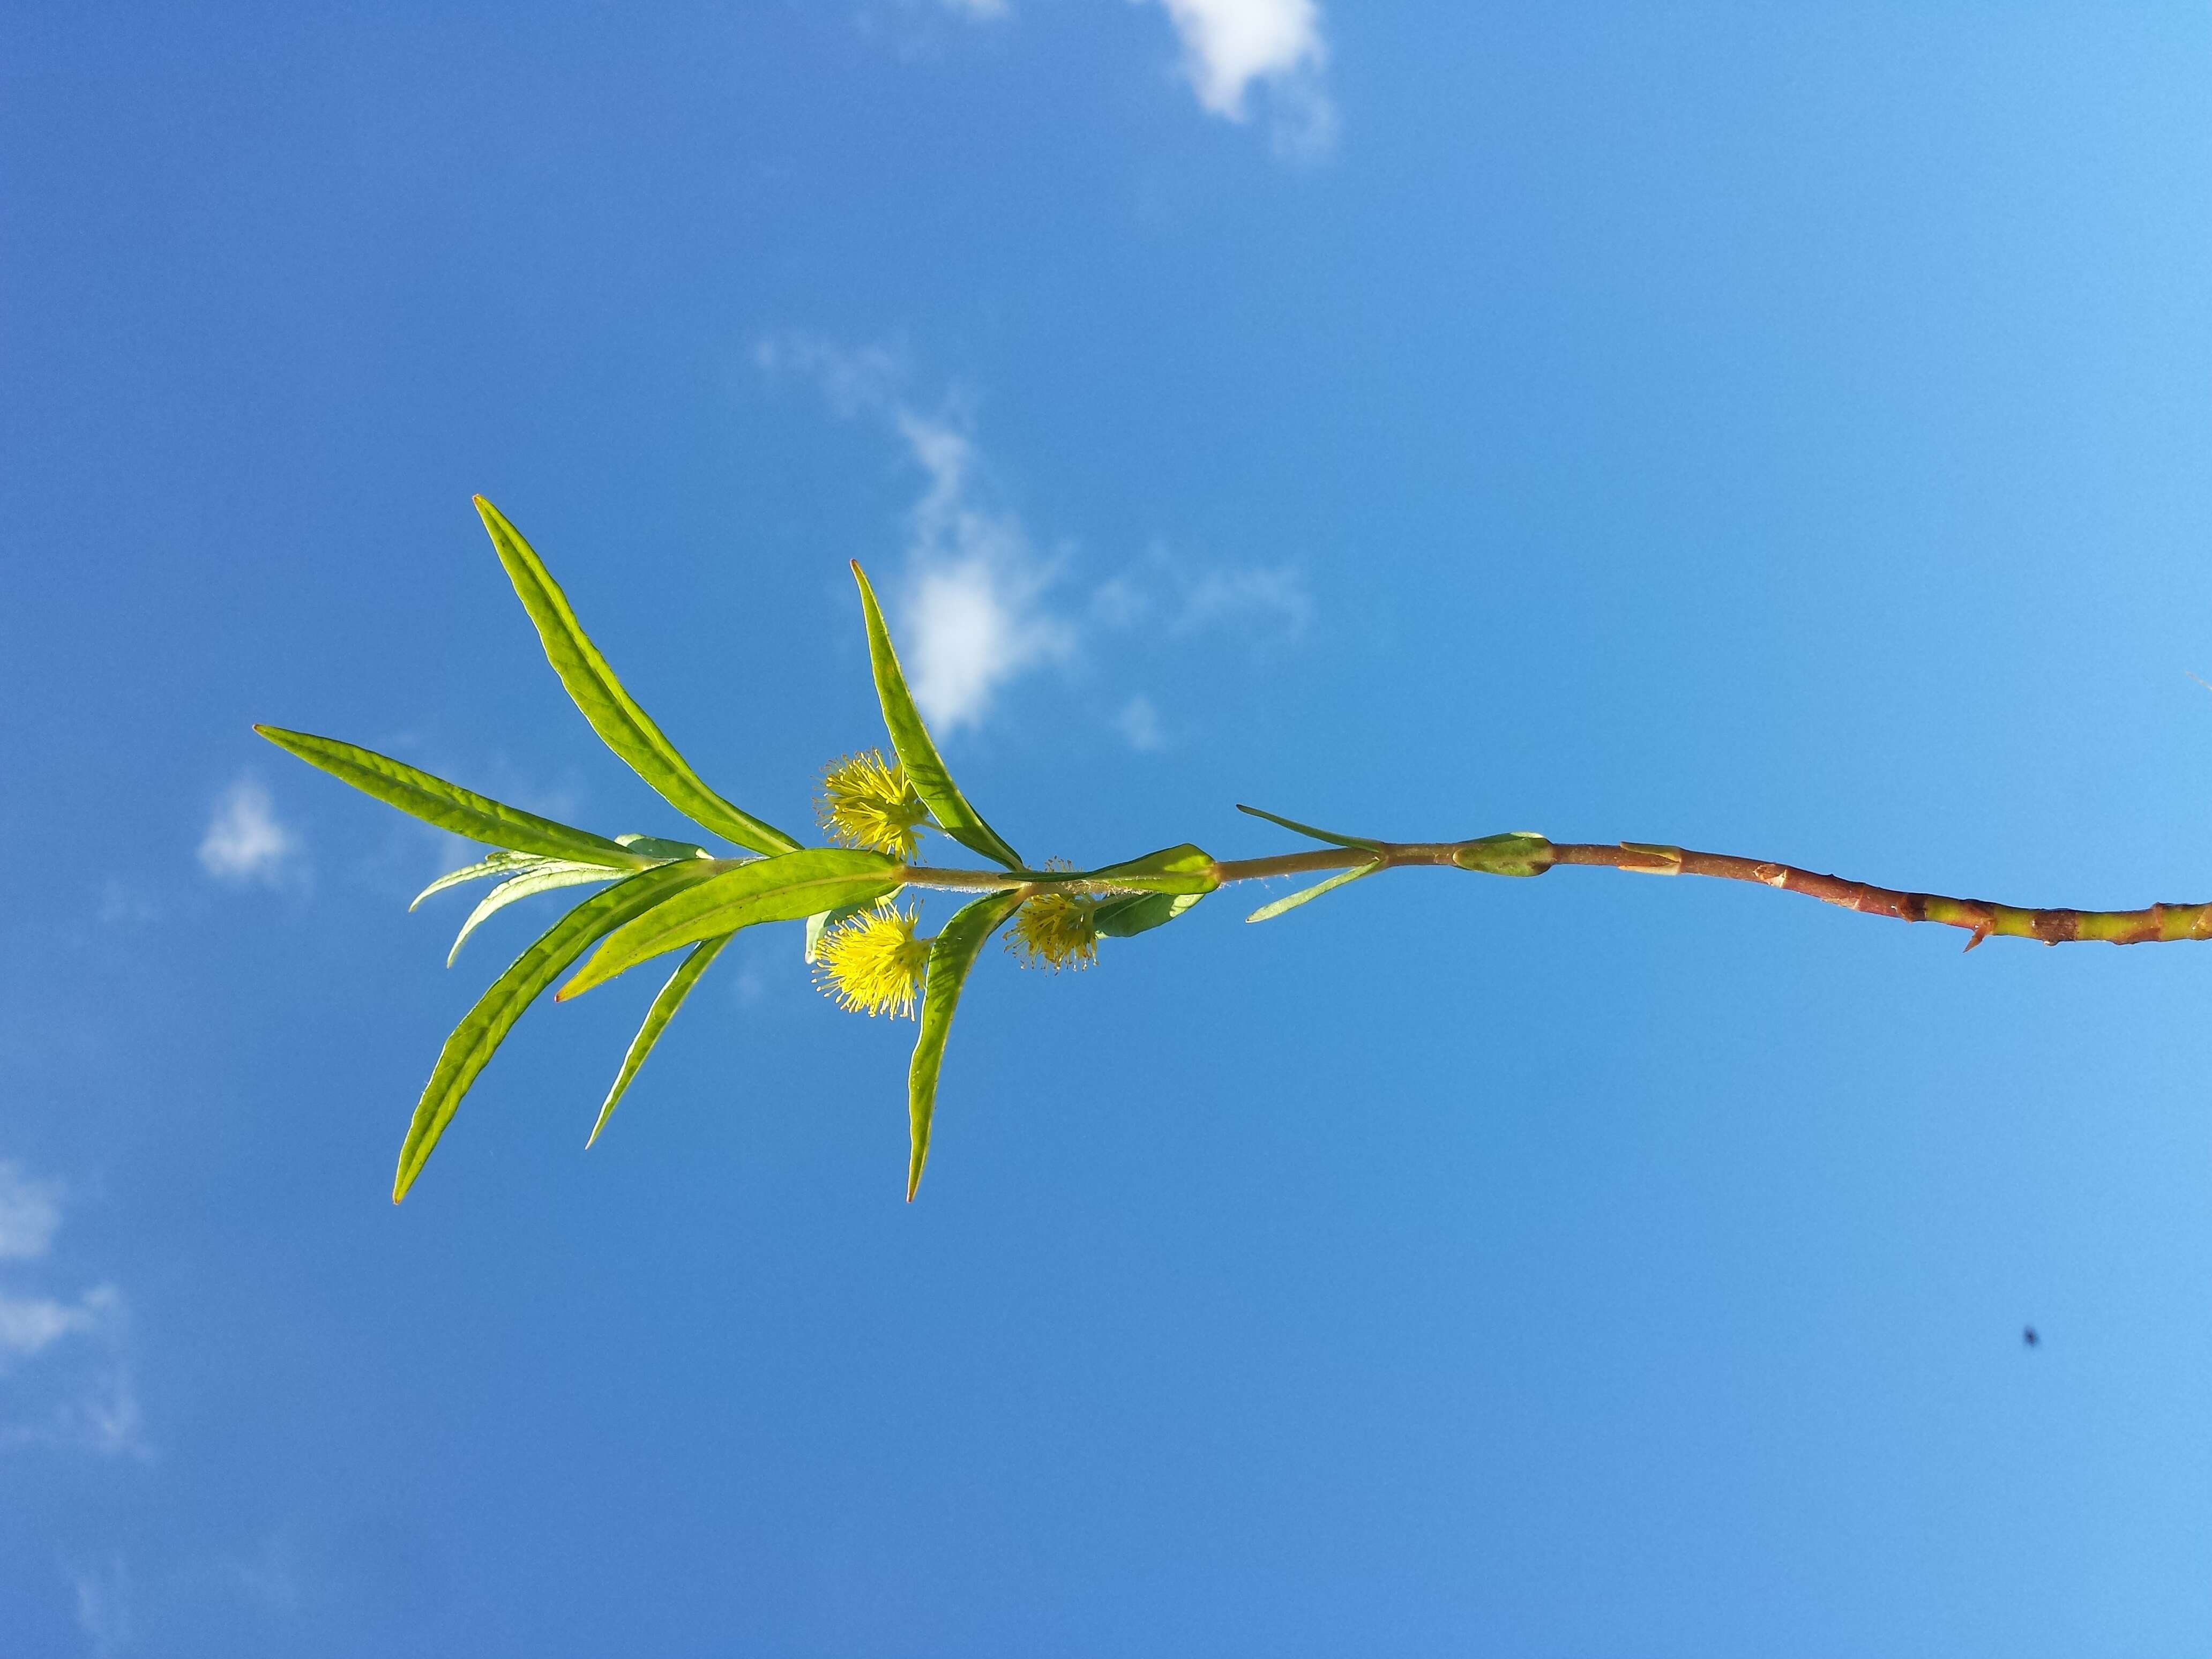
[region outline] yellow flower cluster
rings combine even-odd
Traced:
[[[912,1017],[922,986],[933,939],[915,937],[920,912],[902,912],[888,898],[879,902],[874,910],[825,930],[817,947],[815,973],[817,986],[847,1011]]]
[[[915,859],[918,845],[917,828],[927,820],[927,811],[906,777],[902,764],[889,760],[879,750],[845,757],[824,769],[823,793],[817,800],[817,817],[826,833],[840,844],[893,854],[909,863]]]
[[[1098,901],[1089,896],[1055,892],[1041,894],[1026,901],[1018,913],[1006,945],[1028,967],[1042,967],[1055,972],[1065,967],[1079,970],[1091,967],[1097,959],[1098,934],[1095,921]]]

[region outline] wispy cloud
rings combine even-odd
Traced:
[[[817,336],[785,332],[756,345],[755,362],[769,374],[794,374],[817,385],[836,414],[878,419],[921,476],[924,487],[907,513],[904,571],[885,591],[909,682],[924,715],[941,735],[984,725],[1011,684],[1031,672],[1074,660],[1087,643],[1143,628],[1176,640],[1213,629],[1264,643],[1290,642],[1302,635],[1312,610],[1301,577],[1289,567],[1219,568],[1195,564],[1156,545],[1146,557],[1081,600],[1066,546],[1046,553],[992,483],[967,403],[951,394],[930,412],[906,396],[904,356],[884,346],[848,349]],[[1139,750],[1164,746],[1164,725],[1151,701],[1140,696],[1124,705],[1111,723]]]
[[[1131,698],[1115,717],[1114,724],[1131,748],[1140,752],[1154,751],[1166,747],[1166,738],[1158,710],[1149,697],[1140,694]]]
[[[77,1623],[95,1659],[111,1659],[129,1647],[132,1632],[131,1584],[125,1562],[118,1554],[103,1569],[74,1569],[67,1572],[75,1593]]]
[[[811,381],[839,416],[848,419],[896,408],[909,371],[905,353],[895,347],[883,344],[845,345],[823,336],[790,329],[757,339],[752,350],[756,365],[765,373],[794,375]]]
[[[120,1297],[112,1285],[102,1284],[88,1291],[73,1305],[46,1297],[18,1297],[0,1291],[0,1371],[5,1371],[12,1362],[35,1357],[64,1336],[100,1332],[120,1312]]]
[[[203,869],[216,878],[239,884],[283,885],[301,873],[301,843],[296,835],[276,817],[268,790],[254,778],[244,777],[234,782],[219,799],[197,852]]]
[[[33,1260],[46,1255],[60,1224],[64,1189],[58,1182],[34,1180],[14,1160],[0,1160],[0,1260]]]
[[[143,1451],[142,1416],[131,1381],[127,1351],[127,1307],[121,1291],[104,1282],[72,1296],[57,1293],[46,1285],[0,1283],[0,1379],[6,1379],[5,1416],[0,1416],[0,1449],[32,1445],[77,1447],[106,1455]],[[66,1193],[62,1182],[33,1178],[17,1162],[0,1159],[0,1258],[15,1264],[18,1279],[31,1276],[48,1255],[62,1221]]]
[[[1312,602],[1302,574],[1291,565],[1225,567],[1195,563],[1157,543],[1140,562],[1099,586],[1091,594],[1091,616],[1103,627],[1115,630],[1148,627],[1170,637],[1183,637],[1212,629],[1230,631],[1261,645],[1288,645],[1302,638],[1312,616]]]

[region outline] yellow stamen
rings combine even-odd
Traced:
[[[915,938],[919,912],[903,913],[887,898],[872,911],[826,930],[817,947],[815,969],[817,985],[847,1011],[912,1017],[925,975],[932,939]]]
[[[880,750],[872,750],[843,757],[824,769],[823,792],[817,802],[817,817],[824,830],[840,844],[892,854],[910,863],[915,859],[918,845],[917,827],[927,820],[927,811],[905,776],[902,764],[888,760]]]

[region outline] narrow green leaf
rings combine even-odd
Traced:
[[[518,873],[545,861],[537,855],[500,851],[477,862],[445,874],[423,890],[408,906],[410,913],[429,896],[453,887],[491,876]]]
[[[732,805],[704,783],[621,684],[601,653],[583,631],[566,597],[526,541],[491,503],[480,495],[473,498],[507,573],[538,630],[550,661],[580,709],[605,743],[665,798],[692,820],[742,846],[767,854],[796,850],[801,843]]]
[[[1079,878],[1137,892],[1203,896],[1219,886],[1218,876],[1212,857],[1193,844],[1185,843],[1122,863],[1079,873]]]
[[[1346,836],[1312,827],[1260,809],[1240,804],[1236,810],[1267,820],[1313,839],[1331,844],[1370,851],[1380,854],[1385,851],[1384,843],[1372,839]]]
[[[1180,916],[1202,899],[1203,894],[1144,893],[1104,902],[1098,906],[1092,918],[1097,931],[1104,937],[1129,937],[1163,926]]]
[[[900,885],[905,866],[890,855],[863,849],[809,849],[738,864],[717,860],[712,878],[678,895],[615,931],[557,994],[557,1000],[568,1000],[653,956],[759,922],[802,919],[845,904],[868,902]]]
[[[1367,876],[1383,866],[1380,860],[1340,872],[1314,885],[1263,906],[1247,917],[1248,923],[1256,923],[1273,919],[1331,890]]]
[[[726,934],[704,940],[693,949],[657,994],[641,1028],[626,1053],[618,1074],[604,1103],[587,1141],[587,1149],[596,1141],[636,1073],[690,990],[732,936]]]
[[[520,956],[485,993],[449,1036],[415,1110],[400,1155],[393,1192],[395,1204],[404,1199],[449,1123],[463,1097],[528,1005],[596,939],[684,888],[711,878],[715,866],[702,860],[665,864],[630,876],[574,907]]]
[[[955,915],[933,942],[927,963],[919,1036],[909,1067],[910,1159],[907,1198],[912,1202],[921,1179],[930,1142],[935,1101],[945,1047],[964,981],[984,943],[1020,906],[1018,893],[993,893],[969,903]]]
[[[944,831],[970,848],[1010,868],[1021,868],[1020,856],[982,818],[954,783],[910,696],[878,604],[858,562],[851,565],[862,598],[872,671],[886,726],[909,782]]]
[[[614,842],[499,803],[386,756],[334,739],[257,724],[254,730],[272,743],[355,787],[414,816],[465,837],[520,852],[627,869],[642,868],[649,860]]]
[[[467,938],[488,918],[509,904],[542,892],[568,886],[609,881],[617,873],[604,867],[556,860],[541,860],[537,866],[501,884],[482,899],[465,921],[449,951],[446,965],[451,969]]]

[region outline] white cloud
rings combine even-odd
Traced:
[[[1156,545],[1138,565],[1093,591],[1083,621],[1056,602],[1068,556],[1041,552],[1018,514],[998,504],[966,405],[956,395],[927,414],[905,395],[903,356],[884,347],[849,349],[817,336],[786,331],[756,344],[755,364],[769,374],[794,373],[817,383],[837,414],[881,420],[923,474],[923,489],[907,513],[904,574],[883,590],[908,680],[923,714],[940,736],[985,724],[1009,686],[1030,672],[1074,659],[1085,640],[1148,624],[1159,635],[1179,638],[1210,629],[1235,632],[1261,643],[1289,643],[1302,635],[1313,608],[1301,578],[1290,567],[1197,568]],[[1123,705],[1112,723],[1138,749],[1159,748],[1166,740],[1159,712],[1141,696]]]
[[[888,594],[908,683],[921,712],[942,736],[984,723],[999,693],[1017,676],[1071,654],[1075,632],[1046,602],[1056,573],[1053,562],[1039,553],[1018,514],[993,505],[968,417],[955,398],[938,414],[924,414],[904,397],[905,359],[896,349],[880,346],[850,348],[803,331],[784,331],[756,343],[756,366],[770,374],[796,374],[816,383],[836,414],[848,418],[864,415],[884,419],[925,477],[924,490],[908,511],[905,574]]]
[[[1337,117],[1321,81],[1328,55],[1316,0],[1160,0],[1184,46],[1183,71],[1206,111],[1236,123],[1248,119],[1250,91],[1256,84],[1267,87],[1275,145],[1283,154],[1311,156],[1327,149],[1334,141]]]
[[[1000,689],[1031,667],[1065,658],[1073,647],[1073,630],[1043,605],[1054,572],[1037,554],[1018,516],[982,507],[976,500],[975,445],[968,433],[950,422],[900,409],[895,422],[930,483],[911,512],[905,597],[905,662],[913,694],[926,719],[946,733],[982,723]]]
[[[269,791],[253,778],[240,778],[222,796],[198,850],[200,864],[214,878],[244,884],[280,885],[295,872],[301,845],[295,835],[276,817]]]
[[[0,1160],[0,1260],[32,1260],[46,1255],[60,1223],[63,1189],[59,1182],[34,1181],[14,1160]]]
[[[1158,3],[1166,13],[1182,46],[1182,73],[1205,111],[1240,125],[1249,119],[1254,87],[1265,88],[1271,137],[1278,154],[1293,159],[1311,159],[1327,152],[1334,142],[1339,119],[1322,82],[1328,56],[1318,0],[1133,0],[1138,5]],[[1010,15],[1009,0],[939,0],[944,9],[975,21],[996,21]]]

